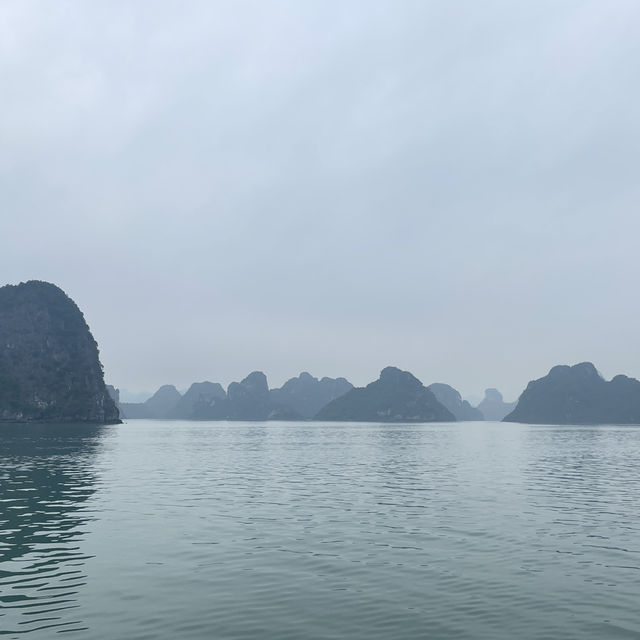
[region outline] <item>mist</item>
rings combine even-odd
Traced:
[[[412,372],[426,384],[444,381],[469,396],[494,386],[514,400],[529,380],[544,375],[554,364],[592,361],[607,378],[621,372],[640,378],[637,279],[638,196],[640,43],[636,35],[640,6],[632,1],[586,2],[189,2],[92,2],[17,2],[0,5],[0,188],[2,193],[0,259],[3,284],[41,278],[61,286],[81,307],[99,345],[107,382],[132,391],[153,390],[167,382],[182,388],[203,379],[229,384],[254,370],[264,370],[273,388],[305,369],[316,376],[344,376],[357,385],[367,384],[389,363]]]

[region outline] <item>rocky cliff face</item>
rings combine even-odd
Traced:
[[[177,399],[172,408],[165,410],[164,414],[155,417],[167,417],[177,419],[192,419],[202,412],[210,409],[214,409],[226,400],[226,394],[220,383],[213,383],[209,381],[205,381],[192,384],[182,397]]]
[[[438,401],[442,404],[455,416],[458,421],[483,421],[484,417],[480,410],[471,406],[468,401],[462,399],[461,394],[455,389],[449,385],[441,383],[433,383],[427,387],[435,396]]]
[[[292,408],[278,405],[273,402],[270,395],[266,375],[260,371],[255,371],[239,382],[233,382],[228,386],[226,397],[208,406],[202,406],[192,413],[192,418],[214,420],[218,419],[237,420],[285,420],[300,419],[300,415]]]
[[[280,389],[272,389],[270,393],[272,402],[277,405],[289,407],[305,418],[312,418],[320,409],[333,400],[343,395],[353,388],[353,385],[344,378],[333,378],[323,377],[320,381],[306,372],[302,372],[297,378],[290,378]]]
[[[481,403],[476,408],[481,411],[486,421],[501,421],[515,408],[516,404],[515,402],[508,403],[504,401],[501,393],[496,388],[489,388],[485,390],[485,396]]]
[[[233,382],[228,386],[227,394],[230,410],[230,416],[233,419],[248,420],[257,420],[266,419],[269,413],[270,402],[268,385],[266,377],[264,373],[260,371],[254,371],[240,382]]]
[[[72,300],[60,288],[45,282],[32,281],[14,286],[0,287],[0,422],[69,422],[112,423],[119,422],[118,409],[106,389],[97,346],[81,312]]]
[[[173,410],[180,401],[182,396],[173,385],[163,385],[149,398],[144,403],[120,403],[121,418],[145,418],[149,419],[164,418]]]
[[[601,377],[592,363],[586,362],[571,366],[556,366],[543,378],[530,382],[521,396],[515,409],[503,419],[506,421],[540,424],[640,424],[640,381],[623,375],[618,375],[608,382]]]
[[[119,408],[120,402],[120,391],[112,385],[106,384],[106,389],[108,393],[113,400],[117,407]]]
[[[300,414],[291,407],[274,401],[269,392],[266,376],[261,371],[254,371],[240,382],[231,382],[226,393],[220,384],[207,381],[192,384],[183,396],[171,385],[165,385],[144,403],[121,403],[124,418],[162,418],[192,420],[301,420]]]
[[[428,422],[439,421],[448,422],[457,420],[453,414],[437,400],[433,393],[409,372],[402,371],[394,367],[386,367],[381,373],[379,379],[363,388],[354,388],[341,397],[336,399],[320,410],[316,417],[317,420],[393,422]]]

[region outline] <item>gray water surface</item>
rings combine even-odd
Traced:
[[[109,427],[0,425],[0,634],[10,638],[155,639],[462,639],[640,639],[640,427],[550,427],[492,423],[386,425],[372,424],[177,422],[139,420]]]

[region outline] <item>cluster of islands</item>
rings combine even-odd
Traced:
[[[46,282],[31,281],[0,287],[0,422],[58,422],[117,423],[122,419],[241,420],[294,420],[404,422],[499,421],[541,424],[640,424],[640,381],[622,374],[607,382],[590,362],[556,366],[544,377],[530,382],[515,403],[506,403],[497,389],[487,389],[484,400],[476,407],[471,406],[452,386],[437,382],[426,386],[409,372],[390,366],[382,370],[378,379],[361,388],[354,387],[346,378],[316,378],[306,372],[288,380],[281,388],[270,389],[265,374],[256,370],[239,382],[232,382],[226,390],[217,382],[196,382],[182,395],[173,385],[163,385],[144,403],[120,403],[118,389],[105,383],[97,345],[79,308],[59,287]]]
[[[378,379],[364,388],[357,388],[344,378],[315,378],[306,371],[288,381],[280,388],[270,389],[264,372],[254,371],[241,381],[231,383],[226,390],[219,384],[207,381],[194,383],[183,395],[172,385],[164,385],[146,401],[141,403],[120,403],[118,390],[107,384],[107,389],[117,404],[122,418],[180,419],[188,420],[296,420],[413,422],[479,420],[500,420],[515,407],[515,403],[504,403],[498,390],[488,389],[485,398],[478,408],[473,407],[450,385],[435,383],[426,387],[410,373],[391,366],[383,369]]]

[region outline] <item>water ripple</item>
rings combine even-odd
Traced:
[[[640,502],[640,429],[617,427],[537,427],[495,424],[436,425],[199,423],[133,421],[129,424],[95,429],[4,429],[0,459],[0,635],[46,638],[66,632],[81,638],[192,639],[208,638],[305,639],[441,639],[640,638],[639,524]]]

